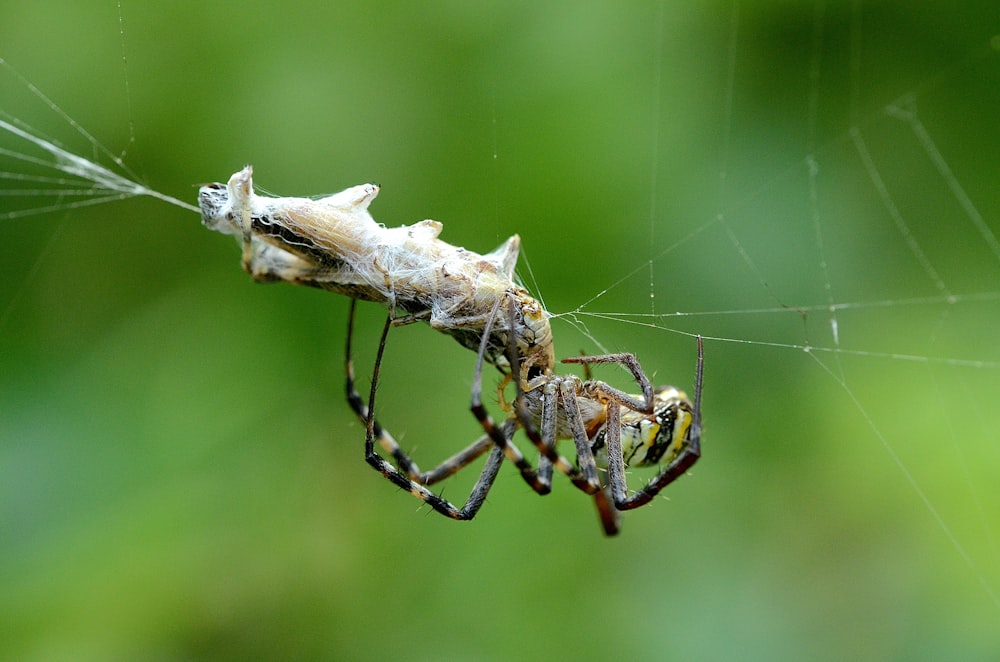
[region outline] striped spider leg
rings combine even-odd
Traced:
[[[356,300],[352,300],[349,316],[346,349],[346,387],[348,403],[366,427],[365,460],[389,480],[429,505],[436,511],[453,519],[466,520],[475,517],[495,479],[500,465],[505,456],[518,467],[525,481],[539,494],[547,494],[551,489],[551,470],[554,466],[567,473],[576,485],[590,493],[600,493],[600,484],[596,477],[596,465],[593,470],[594,478],[589,481],[566,459],[556,453],[552,444],[542,450],[547,472],[537,472],[511,440],[519,425],[519,419],[515,414],[508,417],[501,426],[496,425],[482,404],[482,371],[494,321],[500,308],[501,300],[497,302],[485,326],[478,354],[472,394],[472,410],[486,434],[430,471],[422,472],[384,427],[379,424],[374,415],[374,404],[379,372],[388,331],[396,322],[392,316],[388,317],[381,336],[372,377],[372,386],[367,407],[363,402],[356,386],[352,355],[353,324]],[[456,473],[492,448],[491,453],[465,505],[458,507],[430,491],[428,487]],[[395,466],[377,453],[375,440],[395,461]],[[590,449],[584,435],[584,448]],[[541,444],[541,438],[534,432],[534,437]],[[512,334],[509,342],[515,342]]]
[[[580,363],[586,366],[597,363],[622,363],[631,371],[646,393],[651,393],[650,405],[638,409],[639,399],[616,390],[599,381],[589,379],[583,383],[583,398],[608,402],[606,421],[593,437],[593,451],[607,471],[607,481],[602,492],[604,499],[597,498],[597,506],[602,525],[609,536],[618,532],[621,511],[637,508],[650,503],[661,490],[686,473],[700,457],[701,419],[701,399],[703,380],[704,354],[702,337],[698,336],[694,404],[689,400],[684,392],[669,385],[648,391],[649,382],[635,357],[630,354],[563,358],[563,363]],[[661,471],[636,492],[629,494],[625,474],[625,467],[664,466]]]
[[[352,299],[349,315],[345,359],[347,400],[352,409],[366,426],[365,461],[390,481],[432,507],[437,512],[455,520],[470,520],[477,514],[492,486],[504,458],[503,448],[485,435],[462,451],[444,461],[437,468],[423,473],[392,437],[376,420],[374,415],[375,397],[380,367],[388,333],[393,324],[392,315],[388,317],[381,335],[373,371],[368,406],[364,404],[356,388],[352,354],[352,344],[356,299]],[[433,484],[454,474],[492,448],[492,450],[482,471],[465,504],[460,508],[427,488]],[[392,456],[398,467],[385,460],[375,449],[376,437],[381,447]],[[512,435],[515,427],[509,424],[503,434]]]
[[[551,492],[552,468],[557,468],[568,477],[577,488],[589,494],[599,494],[601,490],[597,469],[579,410],[573,407],[563,408],[562,419],[569,419],[578,453],[577,466],[556,452],[556,444],[559,413],[555,383],[550,369],[551,337],[544,344],[535,346],[533,353],[522,361],[521,340],[515,333],[508,332],[506,357],[516,389],[515,407],[501,431],[482,404],[482,371],[494,324],[499,314],[502,303],[506,301],[507,329],[526,328],[516,322],[517,311],[523,311],[514,292],[508,292],[505,298],[498,300],[485,323],[473,381],[471,410],[488,435],[518,469],[529,486],[541,496]],[[510,438],[519,423],[540,453],[539,468],[535,470]],[[526,406],[526,392],[536,393],[542,389],[537,418]],[[533,401],[538,401],[540,396],[534,395]],[[540,433],[536,420],[541,424]]]
[[[607,479],[596,492],[575,481],[578,487],[594,495],[599,516],[606,535],[617,535],[620,525],[620,512],[648,504],[661,490],[686,472],[700,456],[700,403],[703,369],[703,343],[699,336],[695,404],[691,404],[684,393],[672,387],[653,388],[635,356],[627,353],[567,358],[562,362],[583,364],[588,373],[585,381],[573,375],[561,376],[548,373],[527,381],[528,389],[522,389],[521,380],[517,380],[517,415],[528,436],[542,449],[553,449],[558,439],[572,437],[577,445],[577,464],[586,475],[596,462],[606,470]],[[603,382],[589,377],[589,365],[615,362],[628,369],[642,390],[641,396],[630,395]],[[667,466],[639,491],[629,496],[624,467],[658,466],[665,461]],[[539,459],[538,474],[546,476],[552,474],[548,453]]]
[[[619,533],[621,511],[647,505],[662,489],[685,473],[700,456],[700,404],[703,368],[703,346],[699,337],[695,404],[691,404],[684,393],[672,387],[653,388],[634,355],[626,353],[569,358],[566,363],[594,364],[617,363],[629,369],[643,393],[632,396],[599,380],[556,375],[538,370],[531,355],[522,359],[510,334],[507,357],[517,393],[512,414],[498,427],[482,404],[482,374],[486,351],[501,306],[498,301],[485,324],[473,381],[471,409],[487,434],[428,473],[422,473],[385,430],[371,417],[353,388],[352,374],[349,369],[349,400],[368,429],[365,458],[385,476],[451,518],[466,519],[473,517],[490,489],[503,454],[517,466],[523,478],[539,495],[550,492],[553,468],[557,467],[580,489],[592,495],[606,535]],[[491,440],[495,446],[466,507],[458,509],[423,487],[456,473],[485,452]],[[625,476],[625,466],[658,466],[665,461],[667,466],[641,489],[629,496]],[[538,470],[534,469],[511,439],[519,426],[540,451]],[[556,452],[556,442],[563,438],[573,438],[578,452],[576,466]],[[398,469],[374,453],[374,438],[395,459]],[[519,308],[510,304],[508,328],[517,328],[513,318]],[[607,480],[603,483],[597,479],[597,464],[606,470]],[[373,379],[377,379],[383,337]],[[388,319],[385,334],[394,321]]]

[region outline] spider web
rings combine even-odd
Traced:
[[[804,15],[784,25],[761,25],[757,16],[742,21],[739,4],[734,5],[727,45],[726,81],[717,125],[720,139],[715,210],[684,226],[678,237],[648,261],[651,313],[601,312],[603,300],[622,288],[634,292],[648,271],[641,265],[564,315],[584,328],[597,318],[685,335],[699,333],[722,355],[721,343],[741,346],[744,352],[779,350],[768,371],[785,372],[801,359],[816,372],[807,382],[835,386],[827,395],[830,432],[820,435],[831,447],[858,444],[869,457],[855,456],[856,465],[842,475],[849,491],[871,463],[884,462],[894,467],[919,506],[952,548],[954,562],[966,567],[993,610],[1000,605],[996,589],[996,502],[988,477],[997,467],[995,422],[990,412],[997,385],[997,345],[989,331],[997,323],[998,279],[997,199],[988,173],[996,173],[996,160],[979,150],[995,146],[996,128],[976,124],[996,108],[996,95],[953,102],[988,81],[996,82],[996,37],[986,30],[962,55],[927,65],[914,82],[891,81],[883,91],[874,62],[889,41],[876,11],[874,27],[864,25],[870,14],[857,3],[844,15],[815,2],[805,59],[796,61],[801,79],[776,77],[802,95],[805,119],[789,125],[804,148],[786,167],[776,164],[758,171],[737,160],[748,157],[742,141],[752,141],[741,113],[761,112],[751,87],[740,84],[740,71],[771,36],[760,32],[807,25]],[[740,305],[677,304],[682,312],[656,312],[657,301],[678,299],[674,279],[701,255],[711,255],[739,294],[723,297]],[[797,408],[789,399],[808,394],[809,388],[774,402],[750,395],[769,411],[758,423],[780,436],[781,410]],[[650,238],[657,234],[662,155],[653,149]],[[958,114],[974,124],[964,138],[946,127]],[[743,388],[754,388],[746,378],[710,365]],[[758,331],[732,330],[730,318]],[[664,123],[662,104],[654,102],[654,118]],[[649,86],[659,94],[662,66]],[[748,292],[733,280],[741,270]],[[750,159],[760,158],[759,144],[751,148]],[[694,281],[685,285],[705,297]],[[915,447],[929,445],[923,458]],[[745,44],[747,27],[756,31]],[[958,171],[968,172],[968,188]],[[843,88],[843,98],[828,96]],[[950,503],[960,493],[962,504]]]
[[[3,71],[0,214],[6,234],[0,332],[13,360],[2,385],[7,495],[3,522],[21,537],[8,552],[20,568],[51,531],[65,531],[81,514],[70,505],[49,528],[24,525],[39,512],[52,515],[28,474],[68,481],[80,503],[131,495],[148,474],[83,488],[80,473],[125,475],[131,460],[151,474],[160,460],[185,478],[228,453],[205,440],[251,437],[250,457],[317,484],[330,482],[271,450],[294,420],[324,468],[328,396],[339,388],[336,377],[313,367],[341,360],[326,331],[342,324],[343,306],[300,322],[317,299],[288,287],[249,294],[234,254],[175,207],[125,198],[151,196],[183,207],[192,182],[223,180],[250,157],[267,187],[306,195],[386,176],[374,216],[389,225],[416,220],[414,212],[446,222],[445,240],[482,251],[516,231],[525,242],[522,276],[554,312],[557,353],[635,351],[655,379],[691,389],[695,334],[706,338],[705,459],[672,492],[672,504],[626,520],[626,528],[644,529],[669,513],[674,532],[727,526],[737,537],[705,535],[690,547],[670,539],[678,556],[723,546],[747,548],[737,561],[709,552],[704,561],[750,595],[776,595],[735,574],[762,575],[786,589],[804,613],[862,634],[887,611],[903,614],[916,625],[887,627],[896,637],[971,656],[984,652],[1000,614],[995,477],[1000,466],[997,440],[1000,295],[996,36],[987,21],[944,15],[905,25],[899,13],[857,4],[762,12],[735,3],[708,17],[659,2],[608,19],[599,11],[532,10],[534,30],[518,20],[525,9],[458,10],[419,41],[425,47],[461,34],[463,59],[459,109],[435,105],[406,87],[406,75],[449,90],[447,76],[426,81],[440,53],[404,66],[386,52],[367,53],[373,71],[402,67],[395,86],[376,84],[359,68],[331,64],[328,86],[282,62],[253,61],[270,85],[267,98],[336,109],[338,120],[283,104],[258,104],[244,62],[212,52],[220,69],[241,80],[239,101],[218,102],[219,89],[197,97],[210,110],[163,112],[158,82],[177,76],[152,70],[146,25],[85,9],[68,21],[88,44],[101,44],[102,80],[77,83],[23,54]],[[390,357],[379,398],[413,440],[439,436],[443,418],[392,405],[438,393],[443,403],[467,400],[467,365],[434,375],[441,344],[429,363],[400,349]],[[329,490],[369,489],[354,452],[333,456],[339,482]],[[691,600],[739,621],[739,608],[717,606],[698,589]],[[154,151],[152,135],[176,135],[185,149]],[[194,368],[221,376],[203,387],[183,379]],[[502,499],[537,508],[511,496],[513,480],[486,507],[502,512]],[[94,455],[79,450],[80,438],[113,440]],[[773,619],[807,620],[787,606],[767,610]],[[135,47],[148,59],[121,70],[120,59]],[[400,135],[416,143],[395,170]],[[151,450],[121,449],[139,431]],[[74,44],[68,27],[43,48]],[[921,41],[909,34],[937,21],[938,29]],[[389,489],[379,516],[400,504]],[[248,459],[243,476],[255,479],[259,465]],[[778,576],[814,586],[793,591]],[[465,169],[461,196],[449,184]],[[194,482],[203,497],[223,491]],[[267,384],[263,401],[246,385]],[[357,61],[334,46],[328,57]],[[899,643],[866,651],[908,651]],[[408,374],[421,375],[421,397]],[[825,593],[844,590],[843,605]]]

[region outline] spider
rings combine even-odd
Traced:
[[[584,364],[588,379],[556,375],[549,315],[542,304],[512,278],[521,240],[515,234],[494,251],[483,255],[440,241],[441,223],[429,220],[392,229],[376,223],[367,210],[380,188],[366,183],[320,199],[259,197],[254,191],[250,165],[223,183],[209,184],[199,189],[199,204],[206,227],[241,239],[244,269],[260,282],[284,281],[328,290],[352,297],[347,353],[348,401],[367,428],[366,459],[386,477],[449,517],[471,520],[483,502],[504,457],[516,465],[525,481],[539,494],[550,493],[553,469],[565,474],[577,488],[595,497],[606,532],[617,532],[617,511],[641,506],[695,462],[699,452],[701,340],[695,408],[679,390],[667,388],[654,392],[633,354],[575,357],[564,362]],[[428,473],[422,472],[374,418],[374,390],[389,327],[424,321],[478,353],[471,409],[484,429],[484,436]],[[350,345],[356,299],[385,303],[390,312],[381,340],[373,374],[373,389],[367,407],[355,390]],[[518,390],[509,418],[498,427],[481,403],[483,362],[495,365]],[[427,487],[458,471],[492,448],[491,454],[466,504],[459,508],[433,494]],[[589,376],[590,364],[619,363],[630,371],[642,389],[641,397],[627,394]],[[662,459],[668,467],[641,491],[628,496],[623,466],[656,465]],[[540,453],[537,469],[526,459],[511,439],[520,426]],[[557,453],[556,441],[572,437],[576,448],[576,464]],[[375,438],[397,464],[393,465],[374,452]]]
[[[389,314],[379,341],[367,406],[356,389],[351,346],[356,300],[352,300],[348,323],[345,360],[347,400],[366,428],[365,460],[383,476],[449,518],[467,520],[474,518],[485,500],[505,457],[513,462],[527,482],[539,495],[550,492],[553,466],[558,466],[578,488],[593,496],[604,532],[611,537],[620,531],[620,512],[648,504],[661,490],[685,473],[700,457],[700,405],[703,369],[703,343],[699,336],[694,404],[684,393],[670,386],[654,390],[634,355],[626,353],[566,358],[562,362],[584,364],[588,379],[544,373],[532,375],[531,358],[523,363],[513,346],[507,353],[511,375],[523,375],[514,382],[517,394],[510,415],[499,426],[482,405],[482,376],[484,359],[493,324],[501,307],[498,301],[487,320],[477,358],[469,407],[486,434],[430,471],[422,472],[375,417],[375,392],[388,333],[395,320]],[[464,505],[457,506],[428,488],[462,469],[489,450],[489,456]],[[617,363],[629,369],[642,391],[641,397],[627,394],[601,381],[589,378],[589,365]],[[625,466],[657,466],[663,461],[667,465],[641,489],[629,495],[625,475]],[[534,468],[512,441],[519,426],[540,451],[538,467]],[[562,438],[573,438],[578,452],[576,466],[556,452],[556,442]],[[376,451],[375,441],[395,460],[395,466]],[[605,471],[604,481],[599,478],[598,465]],[[507,306],[508,313],[513,317],[514,306]],[[516,326],[511,318],[507,328]]]

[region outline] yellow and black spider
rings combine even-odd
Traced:
[[[599,380],[542,373],[527,380],[527,391],[522,386],[522,379],[513,379],[517,393],[510,416],[498,427],[481,402],[484,356],[499,303],[487,321],[477,359],[471,396],[471,410],[486,434],[430,471],[422,472],[374,416],[375,396],[382,356],[393,320],[390,314],[382,331],[373,370],[371,389],[367,406],[357,391],[351,349],[356,301],[352,301],[349,317],[346,348],[347,400],[366,428],[365,460],[386,478],[451,519],[468,520],[476,516],[492,486],[504,458],[511,460],[531,487],[541,495],[550,492],[553,466],[560,466],[578,488],[594,496],[601,522],[607,536],[619,533],[621,511],[637,508],[648,503],[665,487],[684,474],[700,457],[701,415],[700,405],[703,379],[703,343],[699,336],[694,403],[682,391],[670,386],[654,389],[634,355],[626,353],[568,358],[562,362],[583,364],[618,363],[629,369],[642,391],[642,395],[629,395]],[[461,470],[489,450],[489,456],[464,505],[458,506],[431,491],[429,487]],[[640,490],[629,495],[624,468],[666,465]],[[513,434],[521,427],[540,452],[538,468],[534,468],[513,442]],[[573,438],[578,452],[575,465],[557,453],[556,442],[562,438]],[[507,378],[531,367],[520,364],[519,352],[511,349],[507,356],[510,368]],[[380,455],[375,448],[375,440],[394,460],[395,465]]]

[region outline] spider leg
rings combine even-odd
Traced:
[[[349,310],[345,357],[346,385],[347,401],[361,422],[367,426],[369,422],[369,410],[363,401],[356,388],[355,372],[353,363],[352,346],[356,306],[357,300],[352,298]],[[373,419],[371,425],[374,436],[378,438],[380,444],[386,452],[390,453],[399,467],[408,474],[415,479],[421,474],[418,466],[405,454],[393,438]]]
[[[610,488],[606,485],[602,490],[594,494],[595,505],[606,536],[615,536],[620,532],[621,516],[621,512],[614,506]]]
[[[485,434],[466,448],[447,459],[430,471],[422,472],[415,462],[403,451],[396,440],[375,419],[374,424],[374,434],[383,450],[391,455],[398,468],[405,472],[414,481],[424,485],[432,485],[456,473],[485,453],[493,446],[493,441]],[[362,423],[367,426],[368,418],[368,410],[356,388],[355,374],[352,355],[353,324],[355,316],[356,300],[352,300],[349,312],[345,358],[347,399],[350,406]],[[393,320],[393,326],[398,325],[399,320]]]
[[[556,446],[558,435],[558,378],[551,375],[545,376],[546,382],[542,387],[542,398],[540,418],[541,432],[537,427],[526,404],[526,397],[521,377],[521,359],[513,332],[508,332],[508,358],[516,389],[515,407],[517,416],[526,434],[546,460],[540,461],[538,474],[543,476],[551,483],[552,465],[568,476],[576,487],[589,494],[594,494],[600,490],[600,482],[588,439],[574,397],[569,398],[572,404],[564,404],[576,444],[580,468],[575,467],[570,461],[557,453]],[[508,292],[508,329],[516,328],[515,312],[516,300],[512,294]],[[487,330],[493,325],[495,311],[487,323]],[[484,336],[484,346],[480,350],[485,352],[485,341],[489,333]]]
[[[636,357],[630,353],[618,353],[603,355],[569,357],[562,359],[561,363],[576,363],[586,365],[600,363],[619,363],[629,370],[642,390],[642,398],[637,398],[611,386],[603,381],[588,379],[584,384],[584,391],[588,393],[598,392],[605,395],[612,400],[636,412],[651,413],[654,399],[652,386]]]
[[[605,440],[607,447],[608,464],[607,468],[608,480],[608,486],[615,507],[621,509],[621,504],[627,501],[627,485],[625,477],[625,470],[624,459],[621,442],[621,420],[620,408],[613,403],[608,408]]]
[[[574,440],[577,456],[577,463],[579,470],[586,482],[582,485],[574,480],[575,484],[586,492],[596,495],[600,493],[600,481],[590,439],[587,433],[586,426],[577,400],[581,384],[577,378],[561,379],[559,386],[559,394],[565,416]]]
[[[350,402],[352,392],[356,396],[351,406],[366,425],[365,461],[390,481],[430,506],[437,512],[453,519],[464,520],[472,519],[478,512],[495,480],[504,457],[500,447],[494,447],[464,506],[458,507],[434,493],[379,455],[375,449],[375,439],[392,438],[379,426],[380,434],[376,434],[376,421],[374,416],[375,398],[380,368],[388,333],[392,325],[392,315],[388,316],[381,335],[372,375],[372,384],[367,408],[361,401],[354,387],[353,362],[350,355],[351,338],[353,330],[353,317],[355,302],[352,301],[347,344],[348,395]],[[489,444],[481,445],[477,442],[454,457],[462,456],[466,463],[484,452]],[[437,480],[462,468],[449,465]],[[514,426],[508,426],[501,434],[513,434]],[[416,466],[406,458],[410,466]],[[400,456],[406,457],[401,451]]]
[[[538,474],[550,484],[554,465],[568,475],[575,486],[588,493],[596,495],[601,489],[596,464],[583,420],[576,402],[576,390],[570,381],[550,376],[540,389],[542,393],[540,421],[537,426],[523,402],[525,394],[519,387],[516,401],[517,415],[527,435],[540,451],[538,462]],[[564,415],[572,431],[577,453],[577,464],[579,469],[573,467],[570,462],[557,453],[556,444],[559,437],[558,421],[560,403],[563,403]],[[554,462],[552,456],[558,458]]]
[[[681,449],[662,471],[648,482],[646,486],[629,496],[624,475],[624,464],[621,440],[620,408],[609,407],[607,434],[609,484],[615,507],[619,510],[627,510],[640,507],[648,503],[665,487],[684,474],[700,458],[701,412],[700,408],[703,379],[704,350],[702,337],[697,336],[698,353],[696,372],[695,400],[689,427],[684,431],[683,444]]]
[[[542,414],[540,420],[540,429],[541,439],[548,440],[548,444],[553,452],[557,435],[557,413],[558,401],[557,384],[550,382],[542,386]],[[538,474],[547,484],[551,484],[554,464],[545,453],[540,453],[538,460]],[[525,417],[516,395],[515,403],[517,414],[516,419],[523,421]],[[530,440],[533,430],[533,421],[527,420],[532,426],[524,429]]]
[[[499,298],[486,321],[478,353],[471,392],[471,402],[470,409],[487,434],[508,459],[517,467],[524,479],[533,490],[542,496],[551,492],[551,470],[541,476],[531,465],[511,439],[516,428],[517,419],[512,416],[504,430],[498,427],[482,403],[482,374],[486,350],[489,343],[490,335],[503,299]],[[517,367],[512,365],[512,374],[518,375]],[[519,379],[514,379],[515,383],[519,383]]]

